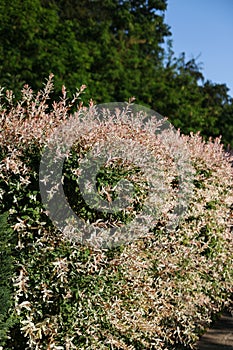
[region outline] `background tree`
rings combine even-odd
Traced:
[[[7,1],[1,2],[0,29],[1,40],[0,44],[2,53],[0,62],[1,84],[14,89],[20,89],[23,83],[29,83],[34,89],[38,88],[51,71],[55,74],[57,87],[63,83],[72,90],[82,84],[87,84],[91,95],[95,97],[98,102],[105,102],[111,100],[121,100],[137,93],[138,86],[147,86],[149,78],[158,64],[162,62],[162,51],[161,44],[169,33],[168,28],[164,23],[163,13],[166,8],[166,1],[107,1],[107,2],[88,0],[66,2],[62,1],[54,1],[26,0],[22,2],[17,0],[9,6]]]
[[[86,100],[93,98],[96,103],[127,100],[132,96],[136,96],[136,102],[147,106],[168,117],[174,125],[184,133],[200,131],[204,137],[223,135],[223,143],[232,145],[232,100],[228,95],[228,87],[223,84],[215,84],[205,80],[200,67],[195,59],[187,61],[184,54],[177,58],[173,54],[171,41],[165,50],[163,43],[171,36],[170,27],[163,21],[167,5],[167,0],[109,0],[105,1],[97,0],[27,0],[10,2],[2,0],[0,4],[0,85],[13,89],[17,96],[23,85],[27,83],[35,90],[40,89],[42,84],[52,71],[55,76],[55,94],[58,94],[63,84],[73,93],[75,89],[83,84],[87,85]]]
[[[89,59],[85,45],[77,41],[73,27],[75,26],[70,20],[65,23],[61,23],[56,7],[44,8],[39,0],[27,0],[23,1],[17,0],[11,3],[3,0],[0,5],[0,67],[1,85],[13,90],[17,93],[21,89],[23,84],[27,83],[31,85],[33,89],[38,89],[51,71],[56,75],[56,89],[61,88],[62,83],[70,81],[71,87],[80,85],[84,78],[81,71],[79,73],[79,80],[77,80],[77,75],[73,69],[74,65],[78,66],[87,66]]]
[[[176,128],[180,128],[183,133],[188,134],[194,132],[200,131],[202,136],[206,138],[222,136],[222,140],[225,146],[229,145],[233,148],[232,135],[232,131],[233,117],[232,112],[233,108],[232,99],[228,94],[229,88],[224,84],[216,84],[209,81],[205,81],[200,65],[193,59],[187,62],[183,53],[179,58],[175,58],[172,52],[168,61],[161,71],[161,80],[154,87],[154,94],[155,98],[151,103],[152,108],[167,116]]]

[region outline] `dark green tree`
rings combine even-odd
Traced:
[[[155,84],[154,93],[155,98],[152,102],[152,108],[156,110],[160,113],[167,116],[176,128],[180,128],[183,133],[188,134],[194,132],[200,131],[205,138],[222,136],[222,140],[225,145],[232,144],[232,123],[233,119],[232,112],[232,99],[228,93],[229,90],[225,84],[216,84],[209,81],[206,81],[201,71],[201,66],[194,59],[186,61],[184,53],[178,59],[174,57],[171,51],[171,56],[161,72],[161,79],[159,83]]]
[[[8,88],[19,89],[23,83],[28,83],[35,89],[41,86],[41,82],[52,71],[55,75],[57,89],[64,83],[71,91],[82,84],[89,85],[89,96],[93,96],[97,102],[120,101],[125,100],[134,95],[150,96],[150,90],[157,67],[162,65],[163,51],[161,45],[169,34],[168,28],[164,23],[164,12],[166,8],[166,1],[121,1],[111,0],[103,2],[99,0],[63,1],[31,0],[21,1],[17,0],[9,4],[6,0],[1,2],[0,9],[0,84]]]
[[[224,106],[219,117],[218,124],[219,132],[221,136],[222,134],[222,140],[227,148],[229,148],[233,154],[233,150],[233,103],[233,99],[231,99],[229,103],[225,105]]]
[[[184,133],[201,131],[204,137],[223,135],[223,143],[232,145],[232,101],[228,95],[228,88],[223,84],[215,84],[205,80],[200,67],[195,59],[187,61],[184,54],[177,58],[173,55],[171,43],[165,50],[163,43],[170,35],[169,27],[163,22],[167,4],[166,0],[97,0],[16,0],[10,3],[5,0],[0,1],[0,85],[13,90],[17,95],[25,82],[35,90],[39,89],[51,71],[55,76],[55,94],[59,92],[63,84],[74,94],[76,87],[87,84],[86,96],[84,102],[91,98],[97,103],[128,100],[132,96],[136,96],[136,103],[145,105],[168,117],[172,123]]]
[[[73,21],[66,21],[66,23],[60,23],[59,15],[55,7],[44,8],[39,0],[26,0],[22,1],[18,0],[10,3],[6,0],[2,0],[0,5],[0,84],[8,89],[13,89],[16,93],[21,89],[23,84],[27,83],[34,89],[40,88],[42,83],[51,71],[55,74],[56,78],[55,82],[56,88],[60,90],[62,84],[69,81],[71,86],[78,86],[82,83],[85,83],[85,78],[79,68],[88,66],[89,55],[85,45],[78,41],[75,34]],[[79,79],[77,79],[77,71],[79,70]],[[76,65],[76,72],[72,69]]]

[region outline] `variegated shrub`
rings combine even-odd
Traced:
[[[4,349],[12,349],[15,343],[14,334],[22,334],[29,349],[136,349],[192,349],[199,335],[210,321],[212,315],[220,311],[225,305],[229,305],[232,291],[232,260],[233,256],[232,233],[232,161],[223,149],[219,139],[204,142],[199,134],[184,136],[176,133],[178,140],[189,155],[189,161],[192,166],[192,179],[187,190],[189,201],[181,221],[169,228],[168,224],[179,187],[177,168],[170,151],[173,146],[168,134],[166,144],[151,126],[151,132],[143,132],[141,123],[133,125],[127,111],[117,119],[98,120],[94,114],[85,119],[86,108],[80,103],[79,94],[86,88],[82,86],[72,101],[67,100],[65,87],[59,102],[49,100],[53,88],[51,75],[44,90],[35,95],[27,85],[23,88],[21,101],[15,102],[11,92],[1,93],[0,119],[1,130],[0,137],[0,180],[1,212],[9,210],[8,222],[13,228],[17,243],[14,247],[14,261],[13,290],[14,306],[8,311],[18,319],[14,329],[9,330],[7,339],[0,341]],[[64,189],[72,207],[84,219],[99,227],[120,227],[133,218],[136,212],[142,209],[143,202],[148,195],[147,182],[130,161],[116,164],[110,157],[99,180],[99,193],[110,202],[115,184],[122,176],[133,181],[137,189],[134,201],[124,214],[104,215],[88,207],[82,199],[77,189],[78,163],[85,153],[101,140],[114,137],[133,140],[152,152],[163,172],[163,180],[169,190],[165,194],[164,204],[149,230],[141,228],[141,233],[125,244],[109,247],[81,243],[71,234],[65,234],[55,227],[42,202],[39,185],[39,166],[45,145],[55,129],[74,118],[78,125],[82,116],[82,132],[72,149],[64,167]],[[94,108],[92,101],[89,107]],[[71,113],[76,106],[76,112]]]

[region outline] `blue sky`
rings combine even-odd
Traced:
[[[185,51],[187,59],[195,58],[197,62],[202,63],[201,67],[203,68],[202,72],[205,78],[215,83],[225,83],[230,89],[229,93],[233,98],[233,0],[167,0],[168,7],[165,16],[165,21],[171,28],[173,44],[173,50],[176,56]]]

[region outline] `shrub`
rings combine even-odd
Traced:
[[[14,270],[14,262],[13,255],[14,247],[16,243],[13,236],[13,232],[7,222],[8,213],[6,212],[0,215],[0,344],[1,346],[5,344],[10,327],[12,327],[16,321],[14,317],[13,306],[13,282],[12,282]]]
[[[116,117],[99,119],[80,103],[73,115],[69,112],[79,98],[79,91],[74,97],[74,101],[68,102],[65,87],[59,102],[48,103],[49,95],[52,88],[52,75],[44,89],[35,96],[28,86],[23,89],[21,101],[14,105],[9,91],[1,108],[1,123],[2,131],[0,135],[1,173],[0,180],[1,186],[2,210],[9,209],[9,219],[17,239],[16,246],[19,252],[14,278],[14,296],[15,310],[20,322],[20,332],[26,339],[30,349],[164,349],[193,348],[198,335],[211,320],[211,315],[229,304],[232,290],[232,238],[231,234],[232,174],[230,159],[224,151],[219,139],[204,142],[198,133],[187,136],[176,133],[177,144],[187,151],[192,169],[192,182],[179,193],[179,173],[173,151],[174,132],[169,129],[158,135],[159,125],[154,119],[150,129],[145,129],[138,113],[136,120],[130,117],[131,104],[117,116],[118,110],[114,111]],[[114,188],[119,179],[125,178],[134,183],[134,198],[126,210],[111,214],[93,209],[83,201],[77,180],[83,157],[98,143],[111,139],[134,141],[152,153],[163,176],[163,184],[166,189],[157,205],[159,210],[155,217],[147,217],[150,227],[144,226],[145,220],[137,227],[140,232],[132,239],[115,246],[88,245],[88,239],[82,245],[80,239],[75,239],[76,233],[59,231],[47,215],[47,211],[41,200],[39,184],[39,164],[44,148],[56,127],[68,125],[73,119],[77,128],[77,139],[69,151],[63,170],[65,193],[73,209],[85,221],[96,227],[121,227],[132,221],[143,209],[150,190],[150,183],[132,159],[125,163],[111,156],[100,170],[96,179],[96,187],[103,199],[115,200]],[[189,196],[189,202],[181,221],[175,221],[175,225],[168,226],[176,205],[176,200],[180,195]]]

